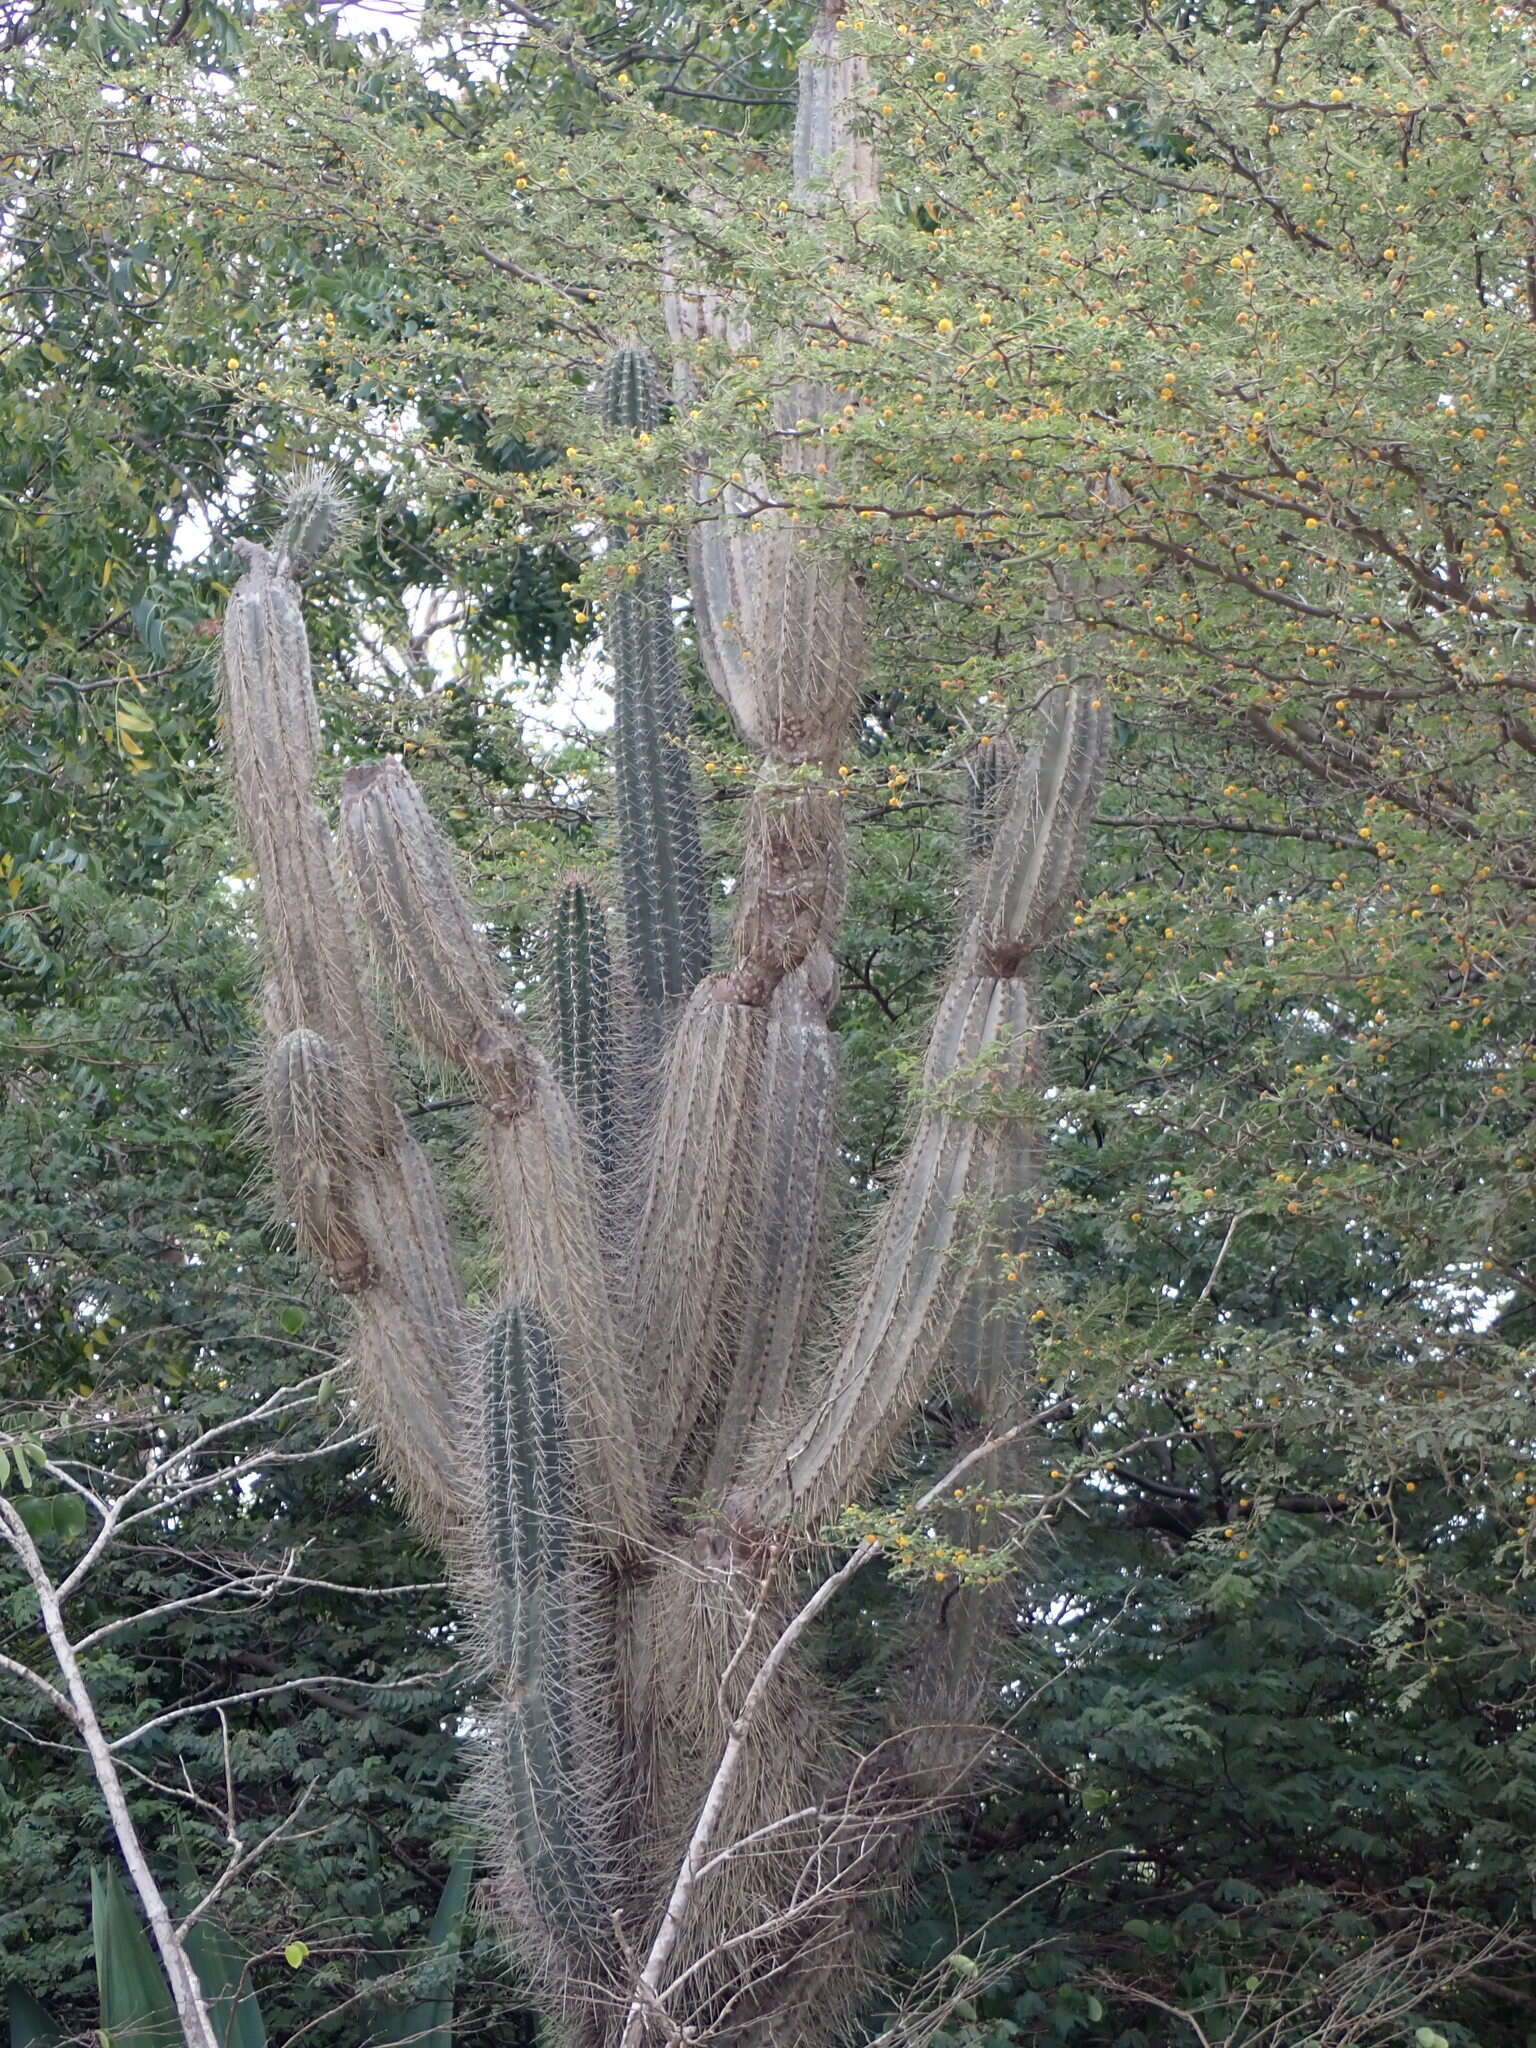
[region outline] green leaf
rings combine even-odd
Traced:
[[[223,2048],[266,2048],[266,2031],[257,1998],[248,1981],[248,1965],[220,1921],[202,1917],[189,1928],[185,1944],[208,2003],[215,2032]],[[177,1867],[183,1910],[189,1907],[203,1891],[185,1831],[178,1838]]]
[[[309,1953],[308,1945],[301,1940],[295,1939],[285,1945],[283,1952],[285,1960],[291,1969],[296,1970],[302,1967]]]
[[[55,1533],[55,1498],[34,1496],[19,1500],[16,1504],[17,1513],[34,1542],[43,1541]]]
[[[201,1919],[188,1930],[185,1945],[206,1998],[215,2033],[224,2048],[267,2048],[267,2036],[258,2000],[248,1981],[248,1967],[226,1929],[213,1920]]]
[[[305,1326],[306,1318],[302,1310],[294,1306],[288,1306],[283,1309],[279,1316],[280,1328],[289,1335],[297,1335]]]
[[[9,2048],[62,2048],[64,2037],[51,2017],[32,1995],[20,1987],[12,1985],[8,1992]]]
[[[180,2048],[182,2033],[166,1979],[141,1922],[114,1869],[92,1866],[92,1923],[101,2025],[115,2048]]]
[[[1417,2048],[1449,2048],[1448,2038],[1430,2026],[1418,2026],[1414,2032],[1414,2040]]]
[[[453,2048],[453,1986],[474,1861],[474,1849],[466,1844],[453,1857],[430,1932],[430,1956],[445,1964],[441,1987],[435,1994],[409,2005],[384,2010],[372,2033],[374,2048]]]
[[[10,1460],[7,1452],[4,1447],[0,1447],[0,1492],[8,1486],[10,1477]]]
[[[1102,1786],[1091,1786],[1084,1789],[1082,1796],[1082,1804],[1084,1811],[1091,1814],[1100,1810],[1109,1803],[1111,1796],[1109,1789]]]
[[[1104,2008],[1101,2001],[1094,1995],[1090,1994],[1086,1997],[1086,2012],[1090,2023],[1098,2023],[1104,2017]]]
[[[74,1494],[60,1494],[52,1498],[51,1503],[53,1532],[65,1541],[76,1539],[85,1533],[89,1518],[86,1503]]]

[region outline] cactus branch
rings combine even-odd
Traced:
[[[1018,971],[1046,939],[1071,887],[1107,756],[1111,719],[1098,681],[1085,678],[1054,699],[1040,740],[1018,773],[996,826],[969,931],[934,1023],[924,1069],[920,1120],[879,1226],[866,1287],[839,1335],[836,1354],[811,1374],[807,1411],[783,1439],[758,1444],[746,1496],[731,1505],[749,1524],[825,1516],[880,1461],[940,1357],[982,1244],[1006,1151],[1010,1095],[1033,1085],[1037,1030],[1030,979]],[[989,1114],[988,1095],[1002,1099],[1004,1115]]]
[[[548,945],[547,976],[550,989],[556,1070],[567,1097],[575,1109],[601,1183],[610,1182],[614,1167],[615,1123],[615,1060],[612,973],[603,906],[585,877],[567,876],[557,901]]]
[[[463,1498],[454,1451],[465,1368],[462,1296],[438,1196],[389,1094],[383,1050],[365,993],[351,917],[339,887],[330,835],[310,796],[319,742],[307,640],[292,578],[263,548],[245,545],[246,571],[231,596],[221,645],[224,733],[238,810],[257,867],[267,970],[262,1009],[270,1043],[263,1092],[268,1131],[282,1185],[301,1241],[355,1297],[359,1394],[377,1429],[386,1461],[431,1528],[450,1531],[460,1519]]]
[[[566,1962],[603,1954],[611,1937],[611,1901],[602,1820],[611,1805],[613,1761],[601,1721],[602,1680],[572,1514],[573,1468],[556,1346],[541,1318],[524,1304],[511,1303],[496,1316],[477,1350],[482,1608],[482,1636],[496,1686],[496,1719],[481,1777],[487,1797],[502,1819],[503,1882],[521,1894],[531,1912],[529,1930]]]
[[[694,789],[685,744],[686,710],[678,673],[670,593],[652,572],[642,570],[617,591],[608,610],[607,639],[614,672],[614,743],[620,855],[631,974],[650,1023],[648,1054],[658,1052],[667,1019],[708,970],[710,946],[708,903]],[[637,346],[617,349],[605,367],[601,398],[602,421],[613,431],[650,432],[662,416],[660,384],[654,358]]]
[[[407,772],[395,761],[350,770],[343,790],[342,843],[375,957],[404,1022],[425,1050],[458,1063],[470,1073],[481,1100],[491,1202],[500,1235],[506,1288],[546,1320],[569,1366],[568,1394],[587,1506],[605,1541],[622,1546],[638,1535],[644,1500],[629,1387],[612,1321],[587,1164],[574,1112],[503,995],[490,953],[458,881],[452,854]]]
[[[666,1500],[699,1418],[713,1407],[729,1364],[751,1221],[749,1212],[759,1134],[758,1107],[767,1026],[763,1011],[719,998],[719,984],[706,982],[692,996],[669,1048],[647,1186],[631,1253],[634,1290],[629,1319],[643,1373]]]

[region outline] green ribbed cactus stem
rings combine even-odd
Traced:
[[[496,1315],[479,1350],[483,1568],[482,1633],[497,1687],[497,1725],[490,1739],[486,1787],[500,1820],[506,1882],[531,1905],[536,1930],[559,1952],[581,1955],[604,1943],[611,1928],[600,1822],[610,1795],[596,1714],[599,1671],[581,1665],[592,1646],[585,1641],[581,1580],[572,1520],[573,1466],[556,1348],[548,1328],[526,1304],[512,1303]]]
[[[655,574],[643,570],[616,593],[607,611],[606,636],[614,673],[614,747],[620,859],[630,970],[637,994],[649,1014],[654,1053],[659,1022],[689,994],[708,970],[710,949],[708,901],[695,792],[686,747],[686,708],[678,672],[671,595]],[[603,422],[615,431],[650,432],[661,416],[660,382],[653,358],[641,348],[618,349],[605,369],[602,397]]]
[[[336,545],[350,525],[350,511],[335,470],[325,463],[313,462],[304,466],[293,478],[282,495],[282,517],[277,536],[277,557],[292,578],[307,576]]]
[[[388,984],[402,1020],[423,1049],[467,1068],[488,1103],[500,1114],[522,1114],[531,1099],[533,1060],[521,1025],[502,992],[487,946],[460,885],[454,853],[434,822],[412,778],[398,761],[388,760],[350,769],[343,784],[341,843],[375,959]]]
[[[686,715],[677,669],[671,601],[666,591],[645,574],[616,594],[608,613],[607,638],[614,671],[614,749],[620,861],[631,973],[638,995],[654,1009],[664,1009],[686,998],[709,967],[709,916],[696,799],[685,741]]]
[[[662,417],[662,396],[658,367],[649,351],[633,343],[614,350],[604,368],[599,410],[605,426],[616,431],[626,429],[633,433],[656,431]]]
[[[553,1588],[564,1585],[572,1563],[571,1512],[573,1467],[554,1343],[543,1321],[526,1305],[514,1302],[497,1313],[488,1329],[480,1355],[483,1442],[484,1536],[489,1570],[483,1624],[491,1668],[536,1684],[548,1659],[550,1631],[558,1629],[559,1602],[550,1600]]]
[[[281,1036],[269,1055],[263,1079],[264,1110],[276,1174],[300,1248],[317,1260],[338,1288],[352,1293],[368,1279],[372,1265],[351,1204],[350,1180],[354,1166],[345,1080],[335,1049],[318,1033],[300,1027]]]
[[[558,1076],[575,1110],[601,1179],[608,1180],[614,1167],[615,1067],[611,965],[604,907],[589,882],[579,875],[566,878],[556,904],[549,940],[547,966]]]

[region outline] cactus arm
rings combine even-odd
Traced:
[[[729,1367],[752,1226],[750,1208],[759,1154],[761,1072],[768,1023],[763,1010],[719,999],[719,982],[706,982],[693,994],[668,1048],[651,1151],[651,1167],[633,1238],[630,1266],[633,1277],[628,1321],[643,1369],[663,1499],[671,1493],[700,1417],[714,1407]]]
[[[793,1513],[814,1522],[835,1511],[852,1484],[883,1457],[943,1348],[963,1290],[976,1216],[992,1198],[996,1175],[999,1128],[985,1113],[988,1093],[1027,1085],[1035,1020],[1025,983],[969,973],[955,977],[941,1002],[922,1079],[929,1100],[911,1140],[896,1187],[885,1206],[866,1285],[841,1331],[839,1349],[829,1369],[814,1374],[821,1387],[808,1414],[749,1479],[748,1522],[780,1522]]]
[[[651,1024],[651,1053],[658,1051],[667,1019],[708,970],[710,947],[708,901],[696,799],[684,741],[686,709],[678,673],[670,593],[653,575],[643,572],[617,593],[608,609],[607,634],[614,675],[614,756],[620,856],[631,974]],[[614,431],[649,432],[660,422],[661,394],[654,358],[637,346],[616,349],[605,368],[601,399],[602,422]]]
[[[1010,973],[1049,937],[1075,879],[1107,752],[1110,716],[1103,693],[1089,681],[1055,691],[1047,708],[1044,732],[999,804],[976,918],[983,955],[1001,973]]]
[[[985,737],[968,764],[965,803],[967,848],[973,861],[985,861],[994,843],[999,811],[1019,767],[1019,756],[1012,740],[1005,735]]]
[[[660,1018],[687,996],[708,969],[710,948],[708,905],[696,802],[684,739],[686,716],[677,671],[670,597],[663,588],[643,576],[615,597],[608,614],[608,638],[614,673],[614,755],[620,855],[631,971],[639,997]]]
[[[860,112],[871,82],[866,56],[841,44],[839,36],[840,0],[822,0],[812,36],[800,60],[792,159],[795,192],[803,210],[823,212],[836,205],[855,215],[873,207],[878,193],[878,165],[867,116]]]
[[[392,1100],[383,1050],[366,997],[356,936],[339,883],[330,834],[310,795],[320,739],[307,641],[293,577],[262,548],[245,546],[246,570],[232,593],[223,628],[221,671],[224,737],[237,809],[257,870],[266,970],[262,1014],[269,1046],[263,1088],[265,1120],[281,1188],[301,1244],[354,1299],[359,1396],[376,1429],[385,1462],[430,1527],[445,1534],[462,1518],[462,1489],[456,1450],[465,1370],[460,1285],[436,1190]],[[306,561],[323,536],[324,520],[312,506],[286,544]]]
[[[566,878],[556,905],[549,942],[547,969],[558,1078],[578,1117],[601,1184],[610,1183],[614,1169],[615,1113],[612,971],[603,906],[590,885],[582,876]]]
[[[570,1968],[603,1951],[611,1930],[604,1818],[612,1803],[613,1763],[598,1707],[605,1687],[592,1640],[591,1591],[583,1576],[571,1514],[574,1468],[555,1344],[547,1327],[528,1306],[514,1301],[497,1314],[476,1351],[481,1638],[494,1683],[494,1721],[480,1769],[484,1802],[499,1818],[497,1844],[505,1887],[517,1901],[535,1960]]]
[[[752,460],[742,463],[746,486],[726,490],[689,536],[696,627],[707,671],[745,739],[765,757],[750,804],[733,931],[734,967],[698,991],[680,1027],[663,1088],[650,1184],[635,1241],[636,1320],[641,1356],[656,1373],[668,1486],[726,1469],[765,1405],[775,1411],[810,1295],[815,1232],[793,1208],[812,1208],[831,1140],[829,1059],[822,1018],[812,1027],[780,993],[802,972],[835,923],[844,859],[844,820],[832,769],[851,720],[864,657],[864,605],[857,575],[813,544],[786,512],[759,503]],[[853,176],[846,105],[863,72],[839,51],[834,15],[827,9],[801,67],[802,93],[814,101],[796,146],[796,195],[816,211]],[[776,464],[786,477],[814,476],[836,453],[825,426],[838,404],[829,388],[794,382],[774,408]],[[731,299],[681,288],[671,277],[664,295],[674,337],[738,341],[745,330]],[[767,1236],[782,1234],[786,1261],[775,1278],[762,1264]],[[694,460],[693,495],[706,491],[703,458]],[[710,1420],[718,1441],[701,1447],[695,1435]],[[872,197],[873,161],[858,157]]]
[[[277,534],[277,555],[287,576],[295,581],[310,573],[340,540],[351,522],[346,502],[339,488],[336,473],[325,463],[309,462],[296,474],[283,496],[283,515]]]
[[[988,1113],[988,1096],[1031,1086],[1037,1029],[1027,962],[1046,938],[1071,881],[1107,756],[1111,720],[1099,685],[1088,679],[1068,686],[1069,706],[1053,705],[1041,740],[1020,772],[997,826],[969,931],[935,1019],[923,1072],[924,1105],[898,1180],[880,1221],[867,1282],[796,1428],[757,1449],[745,1495],[731,1505],[748,1522],[824,1517],[879,1462],[942,1355],[997,1194],[1009,1120]]]
[[[505,1287],[547,1322],[569,1371],[565,1393],[582,1492],[598,1540],[624,1551],[643,1540],[645,1492],[640,1473],[631,1394],[614,1327],[585,1152],[576,1118],[547,1064],[530,1043],[500,988],[493,962],[458,882],[452,854],[404,767],[392,761],[350,770],[343,788],[341,843],[373,955],[403,1022],[424,1050],[467,1071],[480,1101],[491,1203],[500,1238]]]
[[[832,1036],[825,1021],[836,989],[830,956],[822,946],[807,964],[779,985],[768,1011],[761,1094],[763,1106],[758,1175],[752,1206],[744,1306],[735,1340],[733,1375],[722,1399],[702,1488],[707,1497],[722,1497],[734,1479],[743,1448],[763,1418],[779,1416],[810,1319],[824,1229],[835,1104],[835,1067]]]

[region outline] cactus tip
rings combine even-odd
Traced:
[[[311,460],[295,472],[281,494],[282,515],[277,534],[277,551],[292,576],[301,577],[310,573],[344,536],[352,522],[352,509],[333,465]]]

